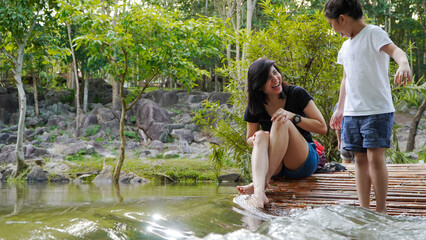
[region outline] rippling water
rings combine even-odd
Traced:
[[[426,218],[402,217],[392,217],[355,207],[347,206],[325,207],[294,211],[285,216],[277,217],[244,206],[245,200],[241,197],[234,198],[236,194],[235,186],[222,186],[218,187],[214,184],[186,184],[164,185],[149,184],[143,185],[104,185],[84,184],[48,185],[0,184],[0,239],[177,239],[332,239],[426,239]]]

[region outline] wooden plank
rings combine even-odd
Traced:
[[[326,205],[346,204],[350,205],[359,206],[356,191],[355,172],[355,166],[351,164],[346,165],[347,170],[343,172],[327,173],[317,173],[310,177],[302,179],[280,179],[274,180],[268,188],[266,193],[271,203],[266,206],[266,210],[273,214],[284,213],[296,208],[302,208]],[[426,216],[426,164],[388,164],[389,182],[387,200],[388,214],[393,215],[422,216]],[[375,209],[374,189],[372,190],[370,208]]]

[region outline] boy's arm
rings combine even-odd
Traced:
[[[402,50],[394,44],[390,43],[382,47],[380,50],[385,52],[395,60],[399,66],[394,79],[394,83],[399,85],[403,83],[404,86],[411,81],[411,73],[410,68],[407,57],[404,51]]]
[[[341,83],[339,95],[339,99],[337,105],[336,111],[334,112],[330,121],[330,127],[333,129],[337,130],[341,129],[341,122],[343,118],[343,113],[346,95],[345,84],[346,78],[346,74],[344,69],[343,72],[343,77]]]

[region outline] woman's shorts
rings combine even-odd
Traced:
[[[391,138],[394,119],[394,113],[384,113],[386,114],[381,114],[365,116],[344,116],[344,122],[345,122],[343,130],[344,144],[344,149],[346,150],[360,152],[366,152],[368,148],[389,148],[391,144]]]
[[[309,149],[309,153],[307,158],[304,164],[298,169],[294,171],[287,169],[284,165],[281,171],[277,174],[272,177],[281,177],[283,176],[287,178],[301,178],[310,176],[317,170],[319,157],[317,152],[316,150],[315,143],[308,143]]]

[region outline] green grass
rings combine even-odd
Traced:
[[[155,159],[147,159],[143,160],[137,159],[125,159],[122,170],[126,172],[132,172],[151,181],[162,181],[157,177],[162,174],[169,176],[176,181],[183,182],[210,181],[216,181],[215,170],[208,161],[204,161],[197,159],[184,159],[178,158],[170,159],[159,158]],[[81,157],[73,158],[71,162],[79,164],[76,166],[71,166],[70,164],[71,169],[69,172],[72,176],[76,176],[76,173],[81,172],[93,171],[102,169],[104,160],[105,158],[105,164],[115,167],[118,158],[107,158],[96,156],[92,156],[90,157]],[[234,173],[239,172],[238,169],[229,167],[223,170],[223,174],[234,172]]]

